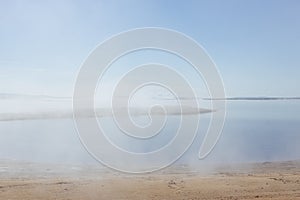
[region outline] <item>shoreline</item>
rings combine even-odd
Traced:
[[[0,199],[5,199],[16,200],[43,199],[47,200],[54,199],[60,200],[75,199],[130,199],[134,200],[147,199],[210,199],[300,199],[300,161],[272,162],[245,164],[215,168],[213,172],[203,173],[191,170],[188,166],[173,166],[164,170],[154,173],[137,175],[125,174],[104,168],[89,166],[82,167],[74,166],[63,166],[6,161],[8,162],[1,162],[0,169],[5,168],[6,172],[0,171]]]

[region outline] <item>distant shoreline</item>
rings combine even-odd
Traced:
[[[40,94],[26,94],[8,93],[0,93],[0,100],[5,99],[32,99],[43,99],[50,100],[48,99],[55,100],[72,100],[72,97],[68,96],[55,96]],[[235,97],[216,98],[200,97],[195,99],[204,100],[300,100],[300,97],[296,96],[248,96],[240,97],[242,96],[239,96]],[[155,97],[156,99],[165,100],[176,100],[175,98],[163,97]],[[194,98],[186,97],[179,97],[180,100],[190,100]],[[123,97],[118,97],[121,98]]]
[[[300,100],[300,97],[229,97],[227,98],[201,98],[204,100],[230,100],[228,101],[235,100],[252,100],[256,101],[263,100]]]

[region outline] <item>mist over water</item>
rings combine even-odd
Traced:
[[[245,162],[258,162],[300,159],[300,148],[299,144],[300,138],[300,126],[299,122],[300,118],[300,101],[294,100],[280,100],[276,101],[229,101],[227,104],[227,116],[223,132],[219,141],[213,151],[203,160],[198,159],[199,149],[209,124],[210,114],[201,114],[198,133],[196,138],[190,148],[177,162],[179,164],[187,164],[193,166],[199,166],[203,163],[222,163]],[[22,161],[68,164],[97,164],[97,162],[90,156],[81,143],[75,128],[74,120],[68,119],[49,119],[6,121],[0,121],[0,159],[6,159]],[[103,128],[107,130],[108,136],[114,143],[129,151],[138,152],[145,152],[154,150],[165,145],[175,136],[178,125],[180,121],[179,116],[173,115],[167,117],[168,119],[165,127],[161,133],[150,140],[139,141],[135,141],[127,137],[115,126],[112,117],[99,118],[99,122],[104,122],[105,126]],[[146,116],[135,116],[136,123],[146,124],[150,121]]]
[[[300,159],[300,148],[298,143],[300,138],[300,134],[299,130],[300,126],[299,122],[300,118],[300,101],[229,101],[227,104],[227,115],[222,135],[219,142],[207,160],[222,162],[255,162],[276,161]]]

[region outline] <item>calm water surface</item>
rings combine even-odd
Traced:
[[[178,162],[183,163],[222,162],[242,162],[263,161],[300,159],[300,101],[232,101],[227,103],[227,114],[226,121],[222,135],[217,145],[208,157],[204,160],[199,161],[197,157],[199,149],[203,136],[208,125],[209,114],[202,117],[197,137],[191,147]],[[48,120],[38,120],[16,121],[0,122],[0,159],[7,159],[31,161],[37,162],[70,163],[96,163],[84,149],[79,139],[72,119],[56,119]],[[152,150],[167,143],[174,135],[178,126],[179,118],[173,116],[169,118],[169,122],[164,130],[158,137],[155,144],[149,141],[142,144],[121,136],[117,128],[113,126],[112,119],[108,118],[101,119],[106,124],[105,128],[110,129],[111,134],[109,137],[117,143],[134,151],[145,151]]]

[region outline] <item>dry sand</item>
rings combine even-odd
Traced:
[[[223,166],[210,173],[205,173],[180,166],[170,168],[156,173],[140,175],[134,175],[124,174],[97,167],[67,166],[60,166],[25,163],[19,163],[8,161],[4,161],[0,163],[0,200],[32,200],[36,199],[41,200],[47,199],[66,200],[127,199],[133,200],[152,199],[195,199],[224,199],[275,199],[300,199],[300,161],[236,165],[235,167],[229,166]]]

